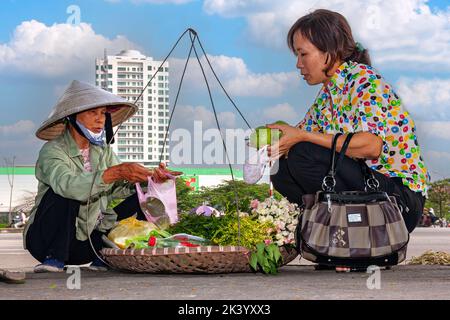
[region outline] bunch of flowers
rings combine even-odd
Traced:
[[[252,212],[261,223],[270,222],[275,225],[276,231],[274,236],[275,242],[278,246],[289,245],[289,244],[293,245],[295,241],[295,230],[298,223],[298,216],[300,212],[297,204],[289,202],[285,197],[280,200],[277,200],[273,198],[268,198],[261,202],[254,200],[251,202]]]

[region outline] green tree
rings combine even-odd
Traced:
[[[177,194],[178,212],[186,212],[204,203],[205,202],[221,211],[228,212],[236,212],[236,192],[238,198],[239,210],[243,212],[248,212],[250,208],[250,204],[251,200],[256,199],[262,201],[269,196],[269,184],[257,184],[251,185],[239,180],[229,180],[217,186],[211,187],[203,187],[198,191],[193,191],[188,187],[185,184],[182,179],[177,179]],[[281,195],[275,191],[274,195],[276,199],[280,199]]]
[[[436,211],[436,215],[441,218],[449,216],[450,196],[450,179],[443,179],[430,184],[430,188],[428,192],[429,197],[426,203],[427,208],[433,207]]]

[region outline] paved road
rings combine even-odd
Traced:
[[[0,233],[0,268],[5,268],[14,270],[31,271],[34,265],[38,263],[22,246],[22,234],[16,233],[4,234]],[[427,250],[431,249],[435,251],[443,251],[450,252],[450,228],[417,228],[411,235],[410,243],[408,245],[407,260],[414,256],[418,256]],[[302,258],[300,261],[297,259],[290,264],[310,265],[312,264]]]
[[[99,273],[81,271],[81,290],[68,290],[67,285],[70,274],[39,274],[27,273],[27,284],[11,285],[0,283],[0,299],[188,299],[349,299],[450,299],[449,289],[450,285],[450,267],[440,266],[411,266],[403,264],[388,270],[382,270],[380,277],[381,290],[370,290],[367,286],[369,274],[363,273],[338,274],[333,271],[314,271],[312,266],[306,260],[297,260],[282,269],[278,276],[267,276],[259,274],[191,275],[162,275],[128,274],[115,272]],[[16,270],[31,271],[36,262],[21,246],[21,234],[0,234],[0,268],[8,268]],[[450,229],[441,229],[419,228],[412,233],[407,260],[412,256],[417,256],[429,249],[450,252]]]

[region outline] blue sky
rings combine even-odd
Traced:
[[[104,46],[111,55],[124,48],[135,48],[156,59],[162,59],[180,34],[188,27],[196,29],[219,75],[235,101],[253,126],[281,119],[294,124],[300,120],[312,102],[319,88],[307,86],[300,78],[295,68],[295,58],[285,46],[285,35],[291,24],[300,16],[316,8],[326,8],[343,13],[351,24],[355,38],[370,50],[373,64],[397,90],[416,122],[425,159],[435,179],[450,176],[450,1],[400,0],[396,1],[288,0],[276,1],[253,0],[245,1],[193,0],[128,0],[62,1],[2,0],[0,4],[0,72],[0,158],[16,155],[19,164],[34,164],[41,144],[34,136],[34,132],[49,113],[57,98],[72,78],[93,83],[93,66],[95,57],[102,56]],[[180,100],[180,113],[173,126],[181,126],[200,117],[211,118],[209,103],[197,69],[192,66],[186,87]],[[226,127],[239,127],[243,124],[231,107],[216,89],[217,106]],[[179,68],[187,54],[188,44],[186,39],[171,59],[171,89],[173,94],[179,76]],[[66,11],[71,4],[80,7],[81,25],[76,26],[65,23],[70,15]]]

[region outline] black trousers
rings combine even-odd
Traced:
[[[325,148],[308,142],[302,142],[295,145],[290,149],[287,160],[283,156],[278,162],[278,171],[273,173],[271,177],[274,188],[291,202],[301,205],[303,194],[313,194],[322,189],[322,182],[329,169],[331,153],[330,149]],[[380,190],[387,192],[387,194],[395,196],[397,203],[401,206],[403,219],[409,232],[412,232],[417,225],[422,215],[425,199],[420,192],[414,192],[402,184],[401,178],[390,178],[376,171],[372,171],[380,184]],[[364,184],[364,177],[359,164],[351,158],[345,156],[343,161],[337,173],[335,191],[363,191],[365,187]]]
[[[26,243],[27,248],[33,257],[42,263],[47,257],[55,258],[67,264],[72,264],[76,265],[89,263],[94,260],[96,256],[92,249],[89,240],[83,241],[76,239],[76,227],[75,225],[80,206],[80,202],[75,200],[65,198],[57,194],[50,188],[43,197],[38,207],[34,221],[30,226],[27,234]],[[145,220],[145,217],[140,208],[137,195],[135,194],[126,199],[113,209],[118,215],[117,221],[130,217],[137,212],[137,219]],[[94,230],[90,236],[94,247],[97,252],[101,250],[103,246],[101,238],[103,234],[99,230]]]

